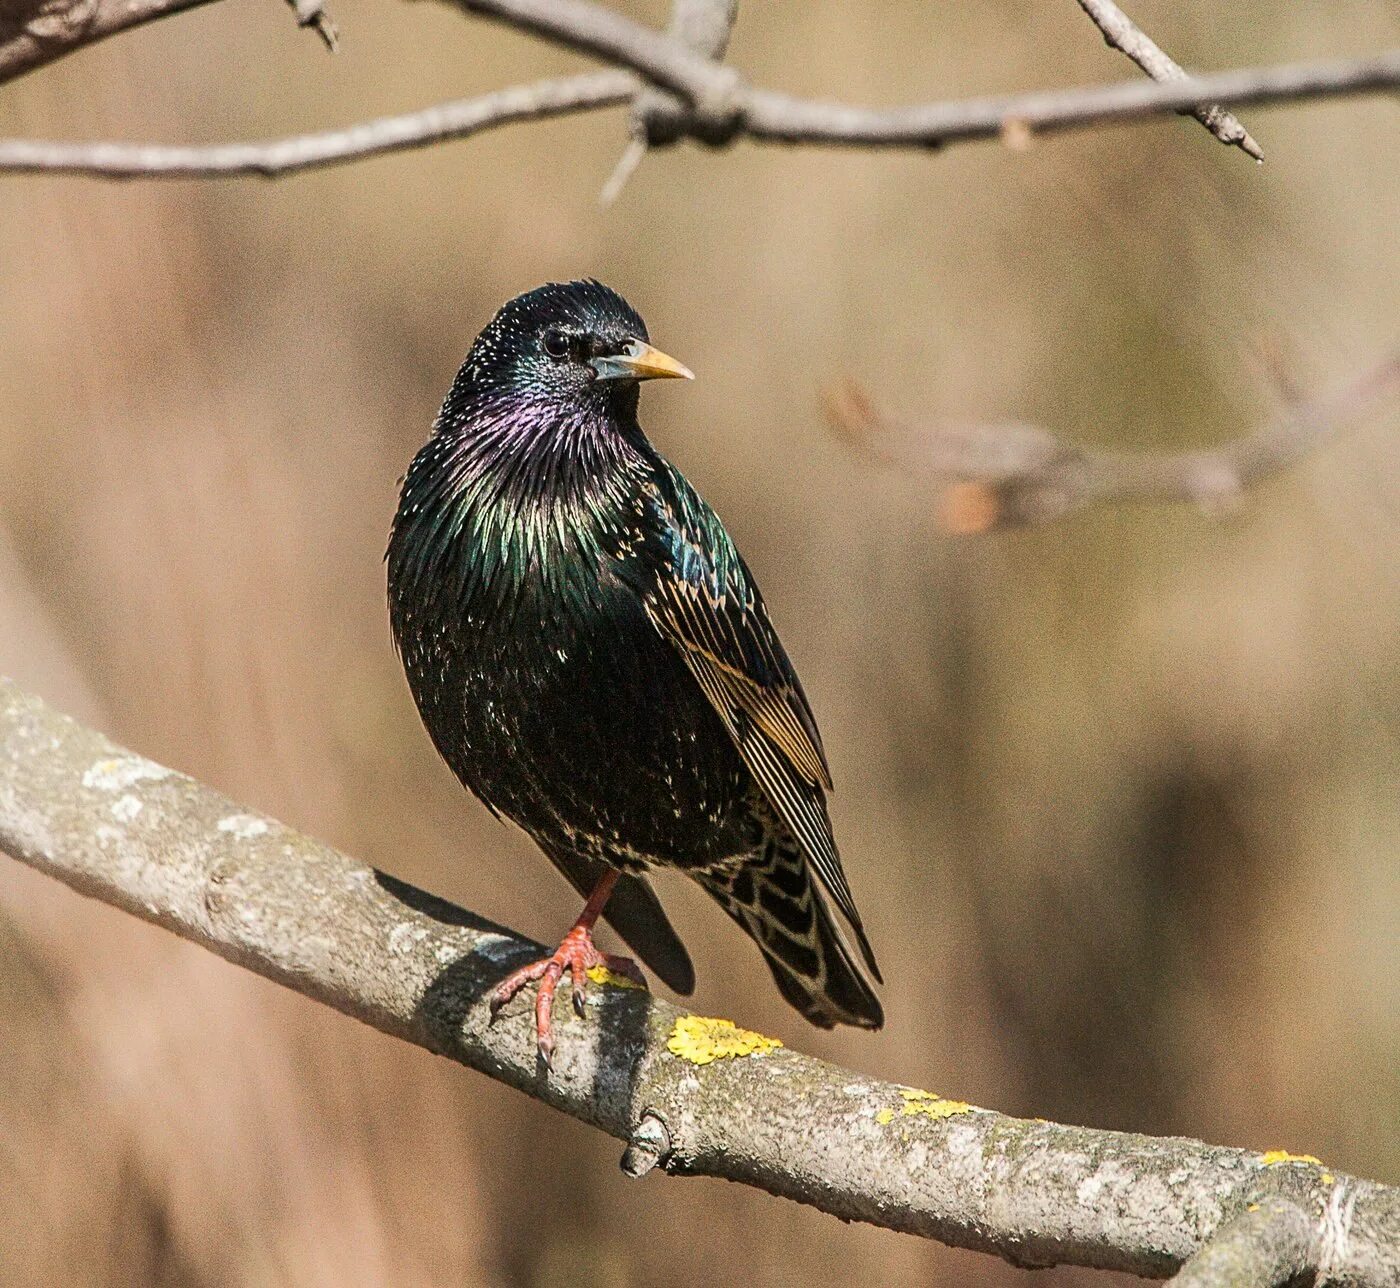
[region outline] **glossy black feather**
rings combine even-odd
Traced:
[[[606,913],[639,955],[673,987],[690,984],[690,963],[641,875],[653,867],[677,868],[694,876],[759,944],[784,996],[815,1023],[879,1026],[883,1013],[831,920],[823,889],[848,920],[869,970],[879,975],[837,854],[824,801],[830,777],[814,717],[751,576],[714,512],[650,444],[638,425],[636,383],[593,380],[583,356],[647,336],[641,319],[614,293],[594,282],[544,287],[507,304],[476,341],[446,400],[433,435],[408,469],[388,551],[391,621],[414,696],[433,741],[461,780],[496,812],[522,826],[581,891],[604,863],[630,874]],[[570,339],[570,357],[550,357],[545,333],[562,326]]]

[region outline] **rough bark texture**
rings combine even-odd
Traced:
[[[1070,1263],[1162,1277],[1173,1273],[1222,1230],[1222,1257],[1278,1256],[1279,1238],[1335,1285],[1400,1285],[1400,1190],[1330,1171],[1312,1160],[1017,1119],[862,1076],[689,1014],[632,988],[600,984],[586,1018],[561,1017],[553,1072],[538,1066],[525,996],[489,1025],[486,994],[507,970],[539,952],[537,945],[365,866],[108,741],[0,679],[0,848],[80,891],[168,928],[232,961],[391,1034],[468,1065],[628,1142],[626,1170],[711,1175],[744,1182],[835,1214],[992,1253],[1024,1266]],[[1285,1213],[1292,1224],[1250,1219],[1252,1203]],[[1198,1275],[1191,1283],[1235,1282]]]

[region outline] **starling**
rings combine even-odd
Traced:
[[[556,953],[515,973],[494,992],[493,1011],[537,979],[536,1030],[541,1056],[550,1061],[553,994],[566,972],[581,1015],[588,969],[601,965],[641,981],[635,964],[595,949],[592,928],[604,916],[652,971],[680,994],[693,989],[693,967],[646,876],[652,868],[674,868],[694,878],[757,943],[783,997],[815,1025],[879,1028],[883,1010],[834,921],[828,899],[844,915],[871,975],[881,979],[835,847],[824,794],[832,782],[815,719],[750,573],[714,511],[650,443],[638,423],[639,381],[692,374],[650,343],[643,319],[615,291],[593,280],[543,286],[505,303],[473,344],[444,401],[431,436],[407,469],[386,556],[392,632],[422,719],[437,749],[460,780],[495,813],[521,826],[587,902]]]

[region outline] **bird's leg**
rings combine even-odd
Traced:
[[[530,982],[539,981],[535,1010],[538,1050],[548,1067],[554,1046],[551,1025],[554,995],[565,971],[570,973],[574,1009],[581,1017],[584,1013],[587,971],[596,966],[602,966],[644,987],[645,979],[636,964],[629,959],[602,952],[593,943],[592,932],[620,875],[617,869],[608,869],[590,895],[581,914],[552,955],[529,964],[513,973],[496,988],[491,1000],[492,1017]]]

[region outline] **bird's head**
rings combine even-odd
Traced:
[[[458,380],[468,382],[474,394],[491,393],[566,407],[603,401],[635,406],[636,382],[656,378],[693,378],[690,370],[649,343],[645,322],[620,295],[595,280],[549,283],[505,303],[472,345]]]

